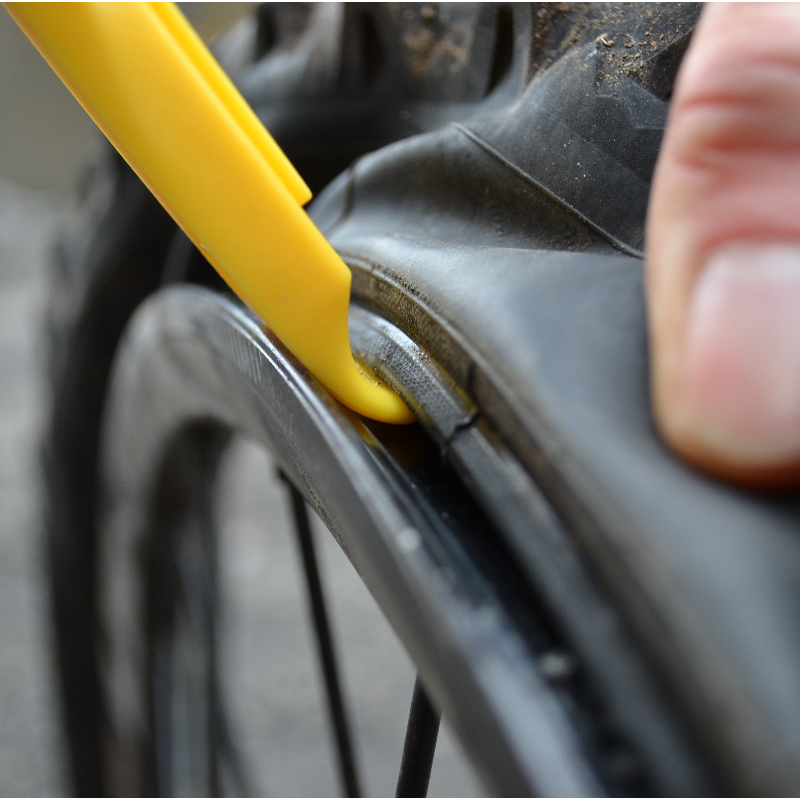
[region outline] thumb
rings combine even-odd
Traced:
[[[765,486],[800,485],[800,7],[795,4],[710,4],[705,8],[677,80],[667,129],[654,178],[646,230],[647,287],[654,409],[662,434],[678,452],[706,469],[745,484]]]

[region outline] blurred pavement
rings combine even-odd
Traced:
[[[0,179],[0,796],[27,796],[61,795],[67,792],[55,694],[47,616],[48,600],[43,567],[40,515],[38,445],[40,425],[45,407],[40,362],[40,335],[45,279],[43,267],[47,245],[67,206],[63,196],[26,189]]]
[[[98,138],[98,130],[4,10],[0,8],[0,796],[61,796],[69,791],[55,690],[50,633],[47,622],[49,602],[43,568],[40,507],[39,436],[46,405],[42,369],[42,321],[45,298],[47,249],[55,231],[70,209],[72,190],[85,157]]]

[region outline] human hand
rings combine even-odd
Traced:
[[[654,409],[663,436],[679,453],[704,468],[738,482],[762,487],[800,485],[800,4],[708,4],[678,75],[668,124],[653,183],[646,233],[647,287]]]

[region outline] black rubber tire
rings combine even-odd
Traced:
[[[50,310],[50,364],[52,411],[43,448],[47,499],[46,522],[48,563],[61,692],[74,791],[81,796],[103,795],[99,731],[102,719],[95,654],[98,648],[95,621],[95,519],[97,500],[96,467],[99,431],[109,370],[121,331],[134,308],[159,285],[161,268],[175,231],[173,222],[139,180],[115,154],[106,152],[101,162],[90,169],[80,218],[55,251]]]
[[[121,332],[137,306],[164,282],[186,281],[226,289],[134,174],[114,152],[107,148],[87,173],[79,215],[55,250],[49,332],[52,409],[43,447],[46,478],[48,558],[60,680],[74,792],[80,796],[104,795],[102,736],[104,711],[99,690],[96,583],[98,442],[109,373]],[[388,5],[374,8],[344,8],[338,33],[321,29],[314,36],[334,36],[345,66],[333,82],[322,75],[311,88],[290,74],[264,79],[256,64],[241,80],[247,94],[316,193],[355,157],[399,138],[486,110],[499,109],[521,94],[533,74],[559,60],[568,66],[573,44],[592,40],[604,22],[637,30],[645,19],[645,9],[610,14],[613,9],[538,5],[510,9],[493,5],[443,7],[433,21],[427,6]],[[629,93],[643,86],[663,113],[676,69],[698,12],[693,6],[662,15],[671,37],[652,69],[607,77],[614,87],[589,110],[578,81],[564,84],[577,87],[575,98],[565,93],[564,106],[588,141],[615,142],[606,148],[647,184],[661,136],[658,126],[640,126],[623,112]],[[636,253],[642,248],[639,228],[600,232],[591,220],[596,207],[604,207],[604,197],[587,197],[587,208],[574,207],[587,229],[573,240],[560,232],[542,246],[571,249],[606,247]],[[448,64],[403,51],[409,33],[431,23],[434,39],[451,45],[469,25],[474,35],[457,75]],[[254,56],[269,60],[269,46],[294,46],[310,30],[311,11],[304,9],[306,28],[293,29],[277,6],[261,12]]]

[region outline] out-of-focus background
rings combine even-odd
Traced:
[[[68,215],[80,167],[100,136],[91,121],[4,10],[0,9],[0,795],[23,796],[62,795],[69,792],[59,720],[48,619],[48,598],[44,572],[38,451],[41,425],[46,412],[41,335],[46,292],[47,251],[55,231]]]
[[[47,253],[56,231],[68,220],[83,163],[102,140],[94,125],[5,12],[0,9],[0,796],[60,796],[70,792],[59,715],[43,553],[38,449],[48,401],[44,376],[43,320],[47,299]],[[229,453],[219,488],[226,626],[223,654],[234,731],[247,762],[254,791],[265,794],[328,795],[338,791],[313,644],[298,567],[298,556],[286,524],[287,511],[267,455],[242,442]],[[321,524],[314,525],[343,665],[346,691],[352,702],[358,754],[367,794],[391,796],[394,792],[414,676],[412,664],[334,541]],[[430,788],[430,795],[476,795],[481,789],[444,722]],[[195,26],[208,41],[253,8],[245,3],[181,4]]]

